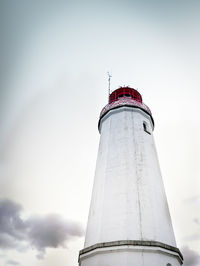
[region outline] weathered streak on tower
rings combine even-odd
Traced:
[[[183,258],[176,244],[164,188],[161,175],[153,137],[154,122],[150,109],[142,102],[142,98],[139,92],[129,87],[122,87],[111,93],[108,104],[103,109],[100,115],[99,124],[99,131],[101,135],[98,154],[92,197],[85,241],[84,249],[80,251],[79,260],[79,266],[178,266],[182,264]]]

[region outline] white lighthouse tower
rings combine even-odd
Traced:
[[[79,266],[180,266],[183,262],[183,257],[176,244],[164,188],[161,175],[155,146],[153,137],[154,121],[150,110],[142,101],[142,97],[138,91],[128,87],[121,87],[111,93],[108,104],[103,109],[100,115],[99,124],[99,131],[101,135],[100,141],[90,209],[84,247],[79,254]]]

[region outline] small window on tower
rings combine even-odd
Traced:
[[[173,266],[169,263],[168,262],[166,266]]]
[[[145,122],[143,122],[143,128],[146,133],[151,134],[147,123]]]

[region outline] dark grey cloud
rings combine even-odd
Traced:
[[[20,263],[14,260],[7,260],[6,264],[9,265],[20,265]]]
[[[181,249],[184,259],[184,263],[183,266],[199,266],[200,264],[200,254],[195,251],[191,249],[187,246],[186,246]]]
[[[39,252],[38,258],[42,258],[43,254],[45,253],[45,249],[49,247],[53,248],[62,247],[66,247],[66,241],[72,238],[77,236],[79,237],[83,235],[83,231],[79,225],[73,222],[67,221],[60,216],[56,214],[51,214],[44,216],[34,216],[30,217],[27,223],[28,232],[27,233],[30,245],[34,248],[38,250]]]
[[[83,235],[83,230],[79,224],[71,221],[66,220],[57,214],[39,215],[33,215],[26,219],[22,219],[23,210],[22,206],[8,199],[0,199],[0,249],[15,249],[23,252],[30,248],[32,248],[38,251],[37,257],[41,259],[44,255],[47,248],[51,247],[52,248],[65,247],[68,241],[75,237],[79,237]]]
[[[24,246],[25,248],[23,241],[26,240],[26,225],[25,223],[20,217],[22,211],[22,207],[18,204],[10,200],[6,199],[0,199],[0,245],[1,249],[11,249],[15,248],[18,250],[22,250]]]

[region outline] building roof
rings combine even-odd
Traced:
[[[127,86],[125,87],[121,87],[112,92],[109,97],[109,102],[102,110],[100,114],[100,116],[99,123],[103,116],[111,110],[123,106],[127,106],[135,108],[138,108],[149,114],[152,120],[153,126],[154,124],[154,122],[151,111],[148,106],[143,103],[141,94],[136,90]]]

